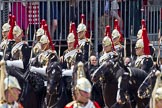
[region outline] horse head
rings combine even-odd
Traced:
[[[47,68],[48,81],[47,84],[47,93],[52,94],[57,90],[57,86],[58,86],[62,77],[62,70],[58,62],[53,62],[49,63],[49,64]]]
[[[151,95],[156,81],[157,75],[160,75],[157,73],[160,73],[159,69],[155,67],[154,67],[149,74],[142,83],[138,89],[137,94],[138,92],[138,97],[142,99],[146,98],[150,98]]]
[[[117,73],[116,78],[117,76],[118,82],[118,86],[117,97],[117,101],[122,104],[126,104],[124,103],[129,102],[129,96],[132,96],[133,95],[137,97],[137,91],[139,87],[142,82],[146,77],[148,74],[143,70],[136,68],[128,68],[126,72],[124,68],[123,70],[122,68],[118,70]]]
[[[119,64],[119,62],[118,58],[113,58],[109,59],[101,64],[94,72],[92,75],[92,81],[95,82],[99,80],[100,79],[104,79],[104,77],[109,75],[112,74],[114,75],[112,76],[115,76],[115,72],[120,68],[118,64]]]
[[[130,78],[130,73],[128,72],[124,72],[123,74],[118,77],[118,84],[117,97],[117,101],[122,104],[125,104],[128,98],[128,94],[127,96],[128,92],[129,91],[127,91],[129,86],[129,82],[128,81]],[[123,71],[121,68],[119,71]]]

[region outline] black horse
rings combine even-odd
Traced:
[[[121,64],[121,60],[119,57],[116,57],[108,60],[98,67],[97,71],[96,69],[92,76],[92,81],[95,82],[100,80],[101,82],[102,88],[102,92],[104,100],[105,106],[111,107],[116,101],[116,97],[117,89],[118,88],[117,85],[116,73],[121,67],[122,69]],[[118,103],[115,105],[123,108],[128,108],[130,107],[129,103],[127,103],[124,105],[119,105]]]
[[[128,70],[126,71],[122,69],[118,70],[116,77],[118,80],[118,87],[117,96],[117,100],[120,100],[120,103],[124,103],[128,101],[130,101],[130,102],[132,106],[132,108],[136,108],[137,105],[138,107],[139,108],[146,108],[144,107],[148,104],[149,100],[150,99],[142,99],[138,97],[137,92],[137,91],[139,87],[143,81],[147,76],[148,74],[144,71],[140,69],[136,68],[128,68]]]
[[[150,73],[149,74],[142,83],[138,89],[137,94],[138,92],[138,97],[142,99],[147,98],[151,98],[151,95],[155,85],[158,73],[160,73],[160,69],[158,65],[157,65],[153,66],[153,67]]]
[[[70,92],[71,88],[70,86],[69,88],[69,83],[67,81],[67,77],[63,77],[62,74],[62,70],[59,63],[57,62],[52,62],[48,64],[47,69],[48,80],[47,83],[47,93],[45,99],[44,105],[43,108],[64,108],[64,107],[68,102],[72,101],[71,90]],[[68,78],[69,80],[69,77]]]

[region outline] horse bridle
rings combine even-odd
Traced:
[[[47,98],[44,99],[46,100],[45,103],[47,107],[48,108],[52,108],[57,105],[58,101],[52,105],[50,107],[49,104],[51,103],[51,99],[53,95],[58,95],[59,93],[58,87],[60,82],[58,81],[54,89],[54,92],[52,94],[48,93],[49,97],[49,101],[47,103]],[[59,97],[62,97],[63,93],[62,94],[63,89],[63,87],[61,91],[61,96]],[[60,68],[59,66],[58,68]]]
[[[143,85],[147,86],[146,87],[146,91],[142,92],[146,95],[144,95],[146,98],[148,95],[148,91],[152,90],[151,89],[151,86],[152,84],[145,83],[147,82],[147,78],[148,80],[149,78],[149,83],[151,79],[150,78],[154,77],[151,75],[154,74],[155,74],[155,70],[153,70],[153,74],[152,72],[148,75],[147,76],[143,82],[142,83],[140,87],[139,88]],[[144,96],[140,96],[139,90],[138,89],[138,97],[140,98],[144,98],[142,97]]]
[[[51,99],[54,94],[59,94],[58,91],[58,87],[59,83],[58,82],[54,90],[56,92],[51,93],[53,94],[48,93],[49,97],[49,101],[47,102],[47,98],[45,98],[46,101],[45,101],[47,108],[53,108],[57,103],[57,102],[54,104],[50,106],[48,105],[51,103]]]

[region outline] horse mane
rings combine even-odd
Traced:
[[[121,68],[117,71],[116,76],[117,79],[125,73],[123,72],[129,72],[127,71],[131,70],[131,73],[133,77],[142,78],[142,79],[146,77],[148,74],[143,70],[138,68],[130,67],[130,70],[127,66],[126,68],[128,69]]]

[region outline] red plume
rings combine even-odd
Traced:
[[[147,32],[146,28],[143,28],[142,37],[143,37],[144,47],[144,51],[145,55],[150,55],[149,41],[147,34]]]
[[[43,27],[43,28],[46,33],[46,35],[47,35],[50,42],[51,47],[54,52],[55,48],[51,38],[50,35],[48,28],[48,25],[46,23]]]
[[[141,20],[141,24],[142,28],[141,26],[142,30],[144,28],[146,28],[146,24],[144,19]]]
[[[75,23],[72,23],[71,26],[71,33],[73,33],[75,37],[74,49],[75,48],[78,46],[78,37],[76,31],[76,27]]]
[[[81,23],[85,24],[86,25],[85,15],[83,14],[81,14]],[[89,32],[87,30],[85,35],[87,39],[88,38],[91,36],[89,36]]]
[[[117,19],[115,19],[114,24],[114,29],[117,29],[119,31],[120,35],[120,42],[123,42],[124,40],[122,33],[121,33],[119,24]]]
[[[43,27],[46,23],[45,19],[42,19],[41,22],[41,28],[43,28]]]
[[[11,26],[12,20],[12,14],[9,14],[8,19],[9,19],[8,22]]]
[[[83,14],[81,14],[81,23],[85,24],[86,23],[85,19],[85,15]]]
[[[9,31],[8,38],[8,40],[13,40],[13,27],[14,29],[16,19],[14,15],[12,15],[11,23],[11,27]]]
[[[106,30],[105,33],[106,31],[105,36],[107,36],[111,39],[112,45],[113,50],[115,51],[114,44],[112,40],[112,38],[110,30],[110,26],[108,26],[110,25],[106,26]]]
[[[114,24],[114,29],[117,29],[117,31],[119,27],[117,26],[119,26],[118,21],[119,20],[115,19]]]
[[[69,31],[69,33],[72,33],[72,22],[70,22]]]

